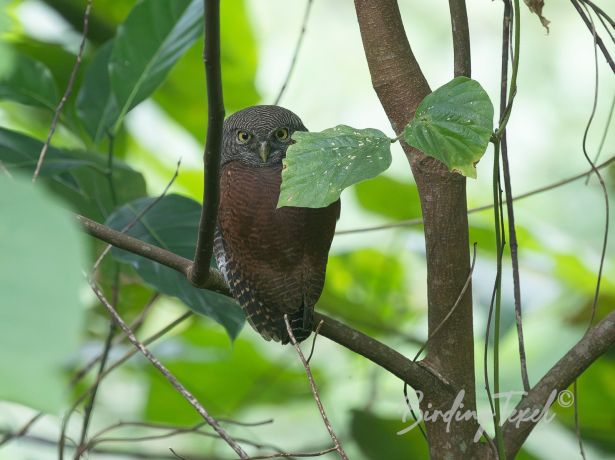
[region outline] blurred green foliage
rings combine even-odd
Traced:
[[[174,31],[177,15],[164,15],[160,5],[174,10],[198,4],[185,0],[95,1],[82,67],[60,121],[38,183],[48,196],[61,200],[70,209],[120,229],[150,202],[174,174],[180,147],[164,155],[142,141],[160,127],[127,125],[116,102],[119,84],[126,111],[144,99],[143,110],[159,110],[165,122],[201,146],[205,138],[207,113],[200,21],[192,16],[183,41],[140,93],[134,88],[144,69],[130,69],[132,78],[116,77],[114,90],[108,69],[117,45],[117,31],[136,6],[154,11]],[[207,317],[194,317],[152,345],[154,351],[216,417],[275,418],[271,428],[253,428],[250,439],[282,445],[287,452],[329,445],[301,366],[297,362],[292,348],[264,342],[243,324],[236,305],[194,290],[183,278],[139,257],[122,254],[119,265],[109,256],[102,264],[96,278],[111,299],[117,269],[120,282],[118,309],[129,322],[135,320],[157,292],[161,292],[137,333],[144,339],[186,310],[178,298]],[[318,308],[412,357],[426,335],[425,276],[422,226],[368,233],[354,241],[338,235],[328,264],[326,284]],[[0,175],[31,175],[48,130],[52,113],[67,84],[74,61],[76,46],[27,34],[18,9],[29,1],[0,0],[0,35]],[[418,429],[399,437],[395,433],[404,427],[398,408],[403,401],[398,380],[319,337],[312,363],[321,394],[344,444],[356,459],[427,458],[427,447]],[[596,253],[564,228],[552,229],[521,214],[516,227],[521,253],[524,320],[535,329],[552,331],[544,323],[543,308],[552,307],[561,327],[560,334],[546,334],[531,345],[537,349],[554,349],[589,323],[597,272]],[[54,287],[68,285],[62,277],[72,255],[65,250],[21,271],[35,269],[37,284],[30,284],[32,293],[44,296],[33,310],[22,309],[0,324],[0,342],[14,332],[23,333],[33,350],[49,352],[71,341],[73,357],[54,363],[51,374],[67,377],[100,351],[108,329],[106,313],[88,296],[88,310],[79,310],[72,304],[53,301]],[[198,415],[147,362],[136,357],[102,383],[93,423],[101,428],[122,419],[183,425],[200,421]],[[227,114],[262,101],[255,83],[259,51],[252,27],[252,10],[241,0],[223,0],[221,14],[223,92]],[[402,175],[380,176],[357,184],[344,196],[342,220],[358,227],[365,221],[381,224],[422,217],[417,188],[405,168]],[[581,429],[587,445],[606,459],[615,456],[615,387],[615,354],[611,351],[578,380]],[[135,235],[190,257],[193,250],[198,202],[170,194],[133,231]],[[493,211],[470,215],[469,243],[478,243],[478,259],[474,280],[477,349],[481,344],[495,270]],[[6,398],[16,399],[35,408],[62,410],[60,384],[34,373],[23,377],[21,386],[3,379],[0,392]],[[31,251],[60,251],[60,241],[74,236],[57,229],[29,200],[16,198],[39,217],[38,228],[24,226],[9,237],[32,240]],[[145,19],[132,21],[134,39],[123,42],[127,56],[138,56],[166,49]],[[82,26],[84,0],[44,0],[44,4],[78,34]],[[203,184],[200,166],[182,166],[172,191],[200,200]],[[615,299],[614,253],[608,252],[596,320],[607,314]],[[556,407],[560,439],[575,443],[573,411]],[[42,353],[24,360],[10,353],[1,366],[16,375],[48,356]],[[203,454],[203,438],[186,436],[172,441]],[[512,296],[505,292],[503,319],[504,329],[513,328]],[[106,245],[92,240],[87,247],[93,260]],[[88,317],[81,329],[65,334],[65,327],[78,323],[81,313]],[[529,447],[516,458],[528,460],[540,457]],[[93,381],[92,373],[73,390],[73,396]],[[129,348],[121,344],[112,350],[113,360]],[[612,191],[615,170],[611,165],[607,182]],[[10,460],[40,457],[8,453]],[[12,219],[3,206],[1,224]],[[0,424],[9,423],[0,404]],[[482,380],[477,379],[477,393],[483,394]],[[148,452],[149,444],[143,441],[137,448]],[[76,350],[77,333],[81,335],[81,348]],[[9,312],[1,302],[0,316]],[[13,241],[3,234],[0,244]],[[0,289],[0,297],[15,288]],[[515,359],[506,369],[519,367]],[[504,262],[510,263],[507,245]],[[511,377],[511,390],[519,390]],[[381,376],[375,385],[372,376]]]

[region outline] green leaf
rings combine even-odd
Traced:
[[[417,427],[402,435],[396,434],[413,423],[413,419],[409,417],[408,421],[404,423],[401,416],[397,419],[386,419],[378,417],[370,413],[354,410],[352,414],[351,429],[352,436],[367,459],[373,460],[392,459],[408,459],[425,460],[429,459],[429,452],[427,444]]]
[[[486,151],[493,129],[493,121],[494,109],[488,95],[479,83],[466,77],[458,77],[426,96],[417,109],[414,119],[404,129],[404,138],[407,143],[444,163],[450,170],[466,176],[476,178],[475,165]]]
[[[58,90],[50,70],[41,63],[17,52],[3,49],[3,57],[4,62],[0,69],[0,99],[9,99],[24,104],[47,108],[53,111],[59,100]]]
[[[111,87],[115,95],[120,112],[119,121],[129,110],[148,97],[164,80],[171,68],[184,52],[202,33],[203,0],[145,0],[135,6],[126,20],[118,29],[109,64],[109,71]]]
[[[615,422],[612,409],[615,405],[615,360],[605,355],[589,367],[578,380],[577,395],[582,417],[581,427],[584,441],[588,441],[611,453],[615,452],[615,440],[613,433]],[[557,419],[573,433],[575,429],[574,412],[573,407],[563,407],[556,402],[551,408],[557,415]],[[573,390],[572,385],[568,390]]]
[[[331,255],[328,262],[325,286],[318,304],[320,310],[330,313],[362,331],[371,335],[382,335],[394,331],[403,332],[405,324],[415,316],[413,303],[404,274],[404,268],[398,253],[385,253],[372,248],[365,248],[346,253]],[[375,303],[379,304],[377,310],[368,307]]]
[[[18,402],[40,410],[56,413],[63,407],[65,392],[68,383],[63,369],[71,355],[78,347],[85,310],[80,300],[80,291],[83,286],[82,268],[85,262],[85,248],[82,234],[77,228],[71,215],[39,186],[33,187],[29,179],[11,180],[0,174],[0,254],[0,363],[0,398]]]
[[[116,192],[112,191],[108,174],[107,159],[100,155],[82,151],[71,151],[50,147],[41,171],[41,179],[56,193],[69,202],[76,211],[98,221],[104,220],[117,205],[145,195],[145,184],[143,176],[118,159],[114,159],[114,168],[113,181]],[[43,144],[38,140],[0,127],[0,161],[12,172],[20,172],[31,175],[34,170]]]
[[[327,206],[338,199],[342,190],[358,182],[376,176],[388,168],[391,164],[390,139],[381,131],[374,129],[357,129],[342,125],[319,132],[295,132],[292,139],[297,142],[288,148],[284,164],[278,207],[291,206],[319,208]]]
[[[84,80],[79,90],[76,101],[76,109],[78,116],[86,131],[94,142],[98,143],[113,126],[119,115],[119,111],[115,97],[111,90],[110,80],[108,72],[109,61],[113,47],[113,41],[109,41],[99,49],[85,70]]]
[[[379,214],[393,220],[402,220],[421,217],[421,209],[418,192],[416,185],[412,183],[398,181],[389,177],[379,176],[370,180],[359,183],[354,189],[358,200],[362,207],[367,210],[374,213]]]
[[[164,294],[177,297],[195,312],[212,318],[224,327],[232,338],[236,337],[244,324],[244,314],[236,302],[228,297],[207,290],[196,288],[180,273],[137,255],[115,248],[111,251],[118,261],[131,264],[146,283]],[[195,201],[179,195],[168,195],[156,203],[127,234],[190,259],[194,256],[201,205]],[[107,221],[106,225],[120,231],[134,219],[142,210],[150,205],[156,198],[147,197],[127,204],[112,214]]]
[[[228,114],[258,103],[260,98],[255,86],[255,77],[257,66],[257,50],[252,26],[250,22],[250,14],[243,0],[224,0],[220,6],[220,18],[222,83],[225,109]],[[203,43],[198,39],[175,65],[165,81],[155,93],[153,97],[177,122],[201,142],[205,134],[204,121],[207,117],[207,108],[204,102],[206,96],[203,60]]]

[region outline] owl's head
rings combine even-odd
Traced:
[[[246,108],[231,115],[224,121],[222,155],[222,164],[235,160],[247,165],[255,167],[276,166],[281,164],[289,145],[293,143],[291,136],[296,131],[307,131],[300,118],[292,112],[282,107],[270,105],[259,105]]]

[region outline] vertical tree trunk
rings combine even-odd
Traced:
[[[443,164],[402,143],[418,187],[424,220],[427,262],[428,312],[429,335],[439,326],[458,298],[469,273],[470,266],[465,177],[449,172]],[[431,90],[414,56],[406,36],[396,0],[354,0],[367,60],[372,78],[373,86],[396,133],[400,133],[413,116],[419,103]],[[476,411],[475,392],[471,289],[468,289],[454,313],[436,335],[429,339],[427,362],[438,370],[451,383],[465,392],[462,411]],[[431,458],[450,459],[470,458],[474,456],[473,438],[478,426],[474,421],[453,422],[448,425],[440,416],[437,421],[426,423]],[[453,402],[450,396],[426,393],[421,409],[433,412],[436,408],[445,411],[451,409]]]

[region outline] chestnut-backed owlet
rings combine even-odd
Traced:
[[[223,131],[219,207],[214,249],[217,263],[227,282],[233,295],[241,305],[251,326],[266,339],[289,343],[289,337],[284,319],[286,313],[294,335],[299,342],[308,337],[313,326],[313,309],[323,289],[327,259],[340,209],[339,200],[324,208],[284,207],[277,209],[283,163],[287,148],[293,143],[291,137],[295,131],[307,131],[299,117],[283,107],[262,105],[250,107],[233,114],[225,120]]]

